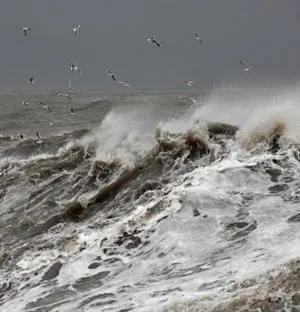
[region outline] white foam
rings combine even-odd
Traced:
[[[161,122],[159,126],[163,132],[183,132],[192,129],[206,136],[202,121],[219,121],[241,125],[238,143],[231,142],[230,153],[222,160],[205,167],[199,166],[191,172],[185,173],[175,178],[166,187],[171,192],[163,194],[158,192],[143,205],[140,201],[134,204],[130,215],[123,214],[115,221],[98,230],[88,228],[91,222],[101,221],[102,214],[79,225],[75,225],[78,245],[85,244],[85,250],[78,252],[78,248],[61,253],[65,262],[57,278],[58,285],[62,287],[80,278],[94,274],[99,271],[106,270],[112,273],[106,277],[104,285],[70,298],[70,302],[61,305],[59,311],[76,311],[78,304],[88,297],[106,292],[115,293],[117,302],[102,308],[108,311],[117,311],[134,303],[134,311],[160,310],[165,305],[179,301],[201,297],[203,304],[209,306],[209,295],[216,301],[227,300],[229,295],[222,291],[234,283],[263,274],[300,255],[299,229],[285,221],[297,210],[297,203],[283,202],[279,196],[270,194],[268,188],[274,184],[262,170],[252,171],[248,168],[261,163],[270,163],[274,159],[283,159],[287,155],[252,154],[241,147],[239,140],[258,127],[266,128],[269,121],[281,117],[287,124],[285,136],[297,140],[299,115],[294,112],[298,98],[298,90],[286,90],[279,96],[280,91],[263,90],[259,93],[250,90],[224,89],[220,88],[210,95],[204,104],[183,117]],[[141,110],[133,114],[125,111],[112,110],[94,133],[97,144],[97,158],[106,161],[110,154],[131,165],[153,146],[156,121],[146,121]],[[121,249],[120,253],[113,256],[122,260],[117,264],[103,264],[92,273],[87,267],[100,253],[105,259],[99,244],[106,237],[108,249],[112,246],[117,235],[134,227],[151,232],[148,244],[131,251]],[[239,242],[228,239],[225,224],[236,221],[238,212],[248,213],[247,222],[256,222],[257,228],[246,235],[244,241]],[[24,272],[16,272],[16,277],[43,265],[57,261],[57,254],[41,250],[39,256],[35,253],[24,255],[18,262],[18,268]],[[46,289],[39,286],[20,291],[15,301],[5,303],[3,311],[22,311],[26,303],[42,296],[42,292],[50,292],[51,286]],[[145,215],[150,207],[163,200],[165,209],[146,220]],[[125,292],[119,292],[120,288],[125,285],[131,286]],[[244,195],[248,195],[250,203],[246,205],[243,201]],[[294,161],[295,172],[300,171],[300,165]],[[193,217],[193,209],[200,211],[200,216]],[[179,311],[189,308],[189,303],[185,303]],[[87,306],[86,311],[96,311],[95,307]],[[62,237],[71,232],[61,232]],[[87,142],[90,138],[86,138],[81,142]],[[142,232],[141,239],[146,240]]]

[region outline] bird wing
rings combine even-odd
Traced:
[[[128,83],[121,81],[116,81],[119,83],[125,86],[130,87],[131,87]]]
[[[153,40],[153,44],[154,43],[159,47],[161,47],[161,43],[156,40]]]

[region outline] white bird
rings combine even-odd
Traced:
[[[75,37],[77,37],[79,32],[80,25],[78,24],[77,23],[76,27],[73,28],[73,30]]]
[[[245,65],[242,60],[240,60],[240,64],[241,64],[245,72],[248,72],[253,69],[257,67],[255,66],[245,66]]]
[[[153,43],[159,47],[163,46],[162,45],[155,37],[156,36],[150,36],[152,37],[148,37],[147,40],[149,42]]]
[[[185,85],[189,87],[193,86],[194,85],[194,81],[185,81]]]
[[[121,81],[117,81],[117,83],[121,84],[127,87],[131,88],[131,85],[125,82]]]
[[[70,68],[72,72],[77,71],[79,72],[82,77],[82,72],[78,65],[75,63],[71,63],[71,67]]]
[[[71,96],[69,94],[61,93],[57,93],[57,96],[63,96],[69,99],[70,100],[72,100]]]
[[[25,36],[27,36],[27,32],[31,30],[31,28],[29,27],[23,27],[22,29],[24,33]]]
[[[25,101],[22,101],[22,104],[25,105],[29,105],[29,102]]]
[[[35,83],[34,79],[32,76],[29,80],[28,78],[28,82],[30,85],[34,85]]]
[[[115,75],[109,70],[106,70],[106,71],[111,78],[112,80],[116,81]]]
[[[68,78],[68,90],[67,88],[68,92],[71,92],[72,90],[75,91],[79,91],[79,89],[73,88],[71,85],[71,80],[72,79]]]
[[[195,33],[195,36],[196,40],[197,40],[201,43],[203,44],[203,42],[200,38],[198,34],[199,33]]]
[[[42,102],[39,103],[43,106],[44,110],[45,108],[50,114],[52,112],[51,108],[44,103]]]

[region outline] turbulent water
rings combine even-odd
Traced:
[[[70,102],[51,94],[17,94],[1,95],[0,160],[0,311],[111,311],[115,312],[144,311],[227,311],[235,312],[300,311],[300,161],[300,117],[299,108],[300,92],[297,86],[286,88],[237,88],[228,86],[202,93],[154,92],[73,94],[74,115],[69,113]],[[51,107],[51,114],[41,106],[40,101]],[[17,137],[17,133],[24,133],[24,138]]]

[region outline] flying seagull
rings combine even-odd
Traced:
[[[106,71],[111,78],[112,80],[116,81],[115,75],[109,70],[106,70]]]
[[[17,136],[21,139],[25,138],[24,137],[24,134],[20,133],[18,133]]]
[[[70,108],[70,112],[71,114],[75,114],[75,112],[72,106]]]
[[[35,83],[34,79],[32,76],[29,80],[28,78],[28,82],[30,85],[34,85]]]
[[[43,106],[44,110],[45,108],[50,114],[52,112],[51,108],[44,103],[42,102],[39,103]]]
[[[77,23],[76,27],[73,28],[73,30],[75,37],[77,37],[79,32],[80,25],[78,24]]]
[[[27,32],[31,30],[31,28],[29,27],[23,27],[22,30],[24,31],[24,35],[27,36]]]
[[[159,47],[161,47],[162,46],[160,42],[154,37],[156,36],[152,36],[148,38],[147,39],[148,42],[152,42],[153,43]]]
[[[68,90],[67,88],[68,92],[71,92],[72,90],[76,91],[80,91],[79,90],[72,87],[71,84],[71,80],[72,79],[68,78]]]
[[[240,60],[240,64],[241,64],[245,72],[248,72],[252,69],[256,68],[256,66],[245,66],[245,65],[242,60]]]
[[[201,43],[203,44],[203,42],[200,38],[198,34],[199,33],[195,33],[195,36],[196,40],[197,40]]]
[[[77,71],[79,72],[82,77],[82,71],[81,70],[76,63],[71,63],[71,67],[70,68],[72,72]]]
[[[117,80],[115,74],[110,71],[111,70],[106,70],[107,74],[110,76],[112,80],[118,83],[130,88],[131,87],[130,84],[127,83],[123,81]]]
[[[194,81],[185,81],[185,85],[189,87],[192,87],[194,85]]]

